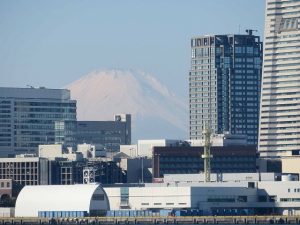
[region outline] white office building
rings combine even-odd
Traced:
[[[262,84],[262,88],[260,122],[259,147],[260,155],[268,157],[277,156],[284,156],[299,155],[300,149],[300,28],[300,2],[293,0],[267,0],[266,7],[265,30],[264,60]]]
[[[197,183],[184,183],[178,182],[174,183],[152,184],[145,184],[145,186],[139,186],[105,187],[104,189],[108,197],[110,205],[110,210],[140,210],[181,209],[198,209],[202,211],[203,215],[219,215],[217,213],[225,210],[232,211],[237,211],[244,210],[253,214],[300,215],[300,186],[298,181],[230,181],[226,182],[215,182],[207,183],[203,182]]]

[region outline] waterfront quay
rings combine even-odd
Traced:
[[[300,216],[289,216],[272,215],[268,216],[212,216],[190,217],[94,217],[72,218],[5,218],[0,218],[0,224],[5,225],[47,225],[45,224],[54,225],[97,225],[104,225],[127,224],[180,224],[188,224],[192,225],[197,224],[300,224]]]

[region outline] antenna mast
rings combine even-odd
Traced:
[[[204,168],[205,178],[205,182],[209,182],[211,181],[210,177],[211,169],[210,160],[212,157],[211,153],[210,155],[211,139],[211,130],[209,125],[205,127],[204,134],[205,141],[204,148],[204,155],[203,153],[202,157],[204,160]]]

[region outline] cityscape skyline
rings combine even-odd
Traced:
[[[250,28],[258,30],[258,35],[263,35],[264,2],[260,0],[233,0],[229,2],[224,0],[216,0],[204,2],[193,1],[188,4],[181,2],[167,1],[151,4],[144,1],[131,1],[117,4],[100,1],[91,1],[87,4],[79,1],[73,1],[72,3],[59,1],[39,3],[28,1],[20,3],[4,1],[0,3],[0,28],[1,32],[0,43],[0,72],[3,77],[0,81],[0,86],[21,87],[28,85],[52,88],[61,88],[91,71],[105,69],[138,69],[154,75],[158,79],[182,96],[187,97],[189,58],[190,53],[188,48],[191,36],[207,34],[229,33],[236,34]],[[217,16],[212,17],[209,11],[215,11]],[[228,26],[223,26],[224,22]]]
[[[300,66],[300,0],[233,0],[189,1],[189,6],[184,2],[131,0],[117,4],[93,0],[88,2],[74,1],[34,2],[30,0],[25,3],[0,3],[0,26],[5,34],[0,37],[0,74],[6,74],[7,79],[0,80],[0,223],[7,224],[146,224],[295,224],[300,223]],[[257,23],[261,18],[257,6],[264,3],[264,38]],[[78,79],[79,72],[96,66],[103,66]],[[189,125],[189,138],[185,137],[184,131]],[[68,81],[74,79],[62,88],[57,85]],[[17,71],[26,71],[20,79]],[[11,82],[18,87],[4,87]],[[23,84],[32,79],[36,83]],[[238,31],[233,30],[237,23]]]

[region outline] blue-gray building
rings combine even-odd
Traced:
[[[248,144],[257,144],[258,134],[259,107],[261,80],[262,58],[262,43],[259,37],[252,34],[252,30],[248,30],[248,34],[242,35],[222,35],[200,36],[191,38],[191,69],[189,73],[189,89],[190,139],[202,139],[202,132],[208,124],[214,133],[221,133],[228,132],[234,134],[240,134],[247,135]]]
[[[65,89],[29,88],[18,88],[0,87],[0,156],[5,157],[11,155],[25,153],[36,153],[39,144],[63,144],[73,146],[74,144],[74,137],[76,130],[76,101],[70,99],[70,91]]]
[[[114,121],[78,121],[77,124],[76,142],[79,144],[86,143],[96,145],[96,148],[102,148],[109,152],[115,152],[120,150],[120,145],[131,145],[131,114],[118,114],[114,116]]]

